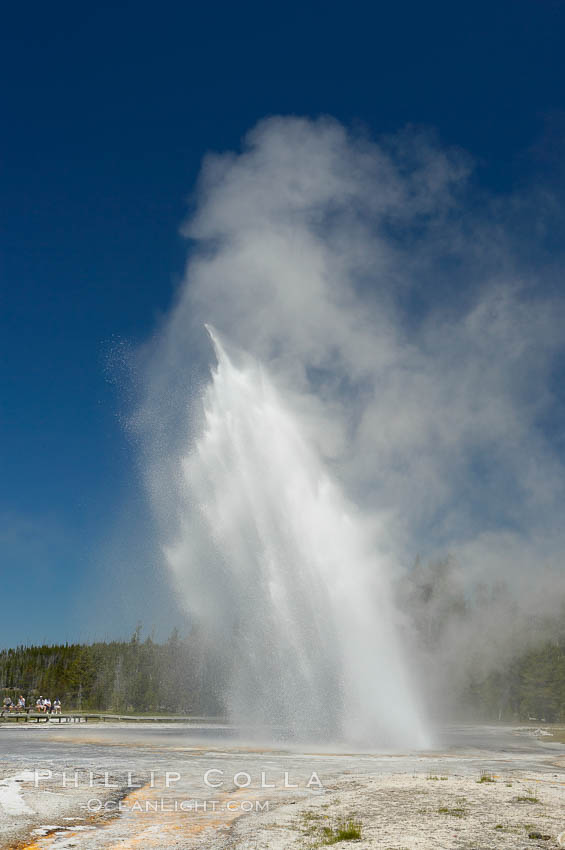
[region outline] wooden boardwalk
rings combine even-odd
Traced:
[[[0,722],[27,722],[63,724],[68,723],[106,722],[177,723],[226,723],[224,718],[186,716],[173,715],[169,716],[160,715],[156,716],[107,714],[85,713],[75,713],[47,714],[42,712],[4,711],[0,713]]]

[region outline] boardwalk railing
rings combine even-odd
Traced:
[[[102,722],[108,721],[113,722],[178,723],[226,723],[225,718],[213,717],[182,716],[176,715],[168,716],[160,715],[154,716],[83,713],[48,714],[41,712],[28,711],[24,712],[10,711],[1,711],[0,716],[0,723],[4,721],[48,723],[85,723],[89,721]]]

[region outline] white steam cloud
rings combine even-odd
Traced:
[[[469,190],[470,162],[462,152],[444,150],[427,134],[405,133],[377,144],[351,133],[331,119],[272,118],[262,122],[246,136],[242,153],[207,157],[185,234],[193,241],[186,276],[175,307],[146,357],[147,392],[137,420],[147,439],[148,481],[167,541],[180,518],[176,486],[179,453],[199,415],[197,406],[187,412],[188,394],[198,382],[203,360],[214,360],[203,326],[206,321],[264,365],[321,456],[350,497],[379,529],[381,551],[400,569],[410,566],[418,553],[426,558],[452,552],[468,581],[507,581],[523,596],[540,578],[541,568],[561,569],[565,532],[561,519],[565,476],[552,418],[556,413],[555,363],[563,351],[564,305],[530,269],[526,272],[514,258],[511,219],[517,207],[480,199]]]

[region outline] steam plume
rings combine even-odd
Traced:
[[[563,347],[563,304],[544,284],[544,272],[522,267],[512,241],[512,208],[483,199],[481,209],[467,187],[471,164],[461,152],[442,149],[426,134],[405,133],[377,144],[353,135],[331,119],[272,118],[258,124],[247,136],[241,154],[208,155],[203,166],[193,212],[185,228],[192,245],[185,280],[172,313],[146,355],[146,393],[137,421],[147,440],[147,479],[166,543],[173,539],[181,523],[179,458],[202,424],[202,411],[197,400],[211,354],[202,326],[207,322],[264,366],[316,453],[373,528],[381,557],[394,569],[405,570],[416,557],[453,553],[461,566],[464,583],[505,580],[519,602],[529,594],[542,564],[560,570],[565,533],[560,517],[565,477],[553,422],[561,410],[552,372]]]

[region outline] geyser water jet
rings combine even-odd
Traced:
[[[298,421],[258,362],[238,352],[238,364],[210,328],[218,363],[203,396],[203,431],[181,460],[180,530],[175,543],[166,548],[167,560],[185,590],[187,606],[222,645],[221,653],[228,659],[227,707],[233,720],[258,730],[275,727],[288,736],[384,746],[424,745],[426,740],[401,657],[387,579],[367,526],[346,499],[305,437]]]

